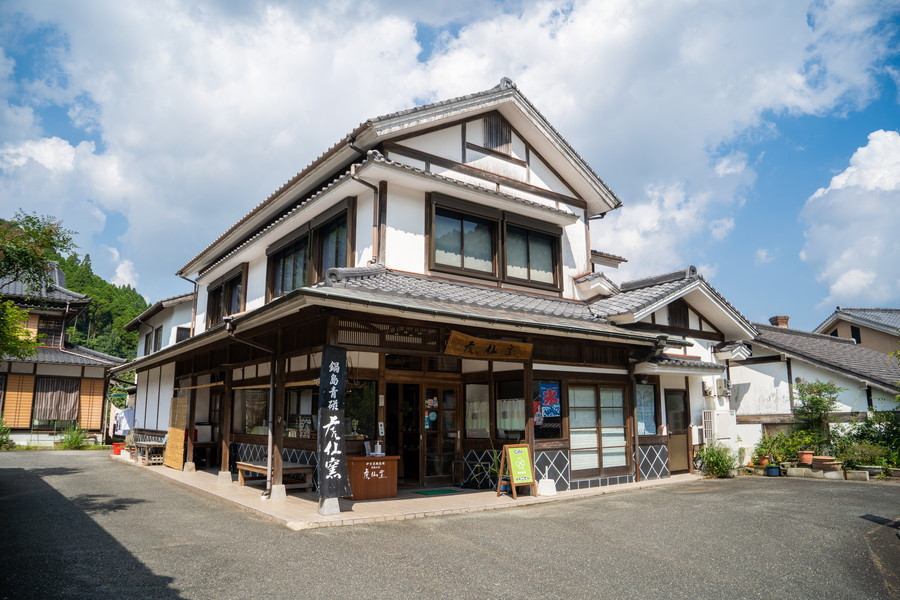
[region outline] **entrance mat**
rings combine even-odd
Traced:
[[[414,493],[420,494],[428,496],[441,495],[461,493],[461,490],[447,489],[433,489],[429,490],[414,491]]]

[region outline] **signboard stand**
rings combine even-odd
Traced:
[[[497,496],[501,495],[501,487],[505,479],[509,481],[513,498],[517,500],[517,486],[530,486],[533,495],[537,496],[538,492],[533,473],[533,467],[530,455],[530,449],[528,444],[519,444],[515,445],[503,445],[497,488]]]

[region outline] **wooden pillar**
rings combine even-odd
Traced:
[[[197,377],[193,374],[190,379],[191,387],[189,398],[189,402],[188,421],[186,431],[187,436],[186,451],[186,462],[194,465],[194,436],[196,417],[196,393]]]
[[[273,423],[272,486],[283,485],[283,462],[282,453],[284,441],[284,422],[286,363],[285,359],[277,358],[273,362],[271,368],[275,369],[275,393],[273,407],[274,418]],[[281,335],[279,331],[279,344]],[[278,356],[276,345],[276,358]]]
[[[629,365],[628,369],[630,373],[630,395],[632,404],[631,427],[631,437],[633,442],[634,472],[635,482],[641,481],[640,462],[640,442],[638,432],[638,417],[637,394],[637,383],[633,371],[633,366]]]
[[[221,445],[221,454],[220,473],[230,472],[229,464],[230,460],[231,423],[233,407],[232,390],[232,369],[226,366],[224,377],[223,395],[220,403]]]
[[[534,420],[533,397],[533,365],[530,361],[523,364],[523,394],[525,398],[526,406],[526,416],[525,441],[530,447],[530,452],[533,459],[534,457]]]

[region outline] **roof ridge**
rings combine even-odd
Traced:
[[[640,279],[624,282],[618,286],[624,292],[660,284],[690,279],[698,276],[697,268],[691,264],[687,268],[662,274],[647,277]]]
[[[826,334],[822,334],[785,327],[774,326],[761,323],[752,323],[757,329],[762,330],[778,332],[783,332],[812,338],[832,341],[857,346],[856,342],[851,338],[842,338]]]

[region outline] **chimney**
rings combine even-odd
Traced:
[[[778,327],[788,328],[789,316],[783,315],[778,315],[770,318],[769,321],[771,325]]]

